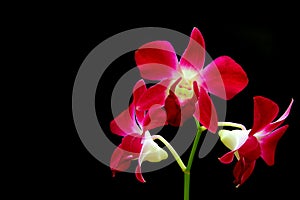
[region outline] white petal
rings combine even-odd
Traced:
[[[139,158],[139,162],[141,163],[144,161],[155,162],[159,162],[163,160],[168,158],[168,156],[167,152],[160,147],[159,148],[158,144],[153,141],[149,132],[147,131],[145,134],[145,138],[143,142],[143,145],[141,153]]]
[[[231,130],[233,131],[226,130],[222,129],[224,130],[220,130],[219,133],[220,138],[224,145],[231,150],[236,150],[240,148],[246,141],[248,137],[250,130]]]

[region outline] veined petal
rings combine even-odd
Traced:
[[[256,163],[256,160],[251,161],[249,162],[242,158],[236,164],[233,171],[234,177],[235,177],[234,184],[236,184],[236,187],[238,187],[240,186],[249,178],[253,171]]]
[[[143,177],[141,169],[141,164],[139,161],[135,171],[136,178],[141,182],[144,183],[146,182],[144,178]]]
[[[281,125],[288,116],[290,112],[292,105],[294,101],[293,99],[292,99],[287,109],[284,113],[279,119],[274,122],[273,122],[267,126],[265,130],[266,132],[270,132],[272,131]]]
[[[170,85],[170,80],[165,80],[163,81],[162,81],[149,88],[140,98],[136,105],[136,109],[140,111],[149,110],[151,107],[152,106],[156,104],[160,105],[164,105],[165,100],[167,96],[168,89],[169,83]]]
[[[123,138],[121,144],[120,143],[119,147],[128,152],[132,154],[139,154],[141,152],[142,146],[142,135],[138,134],[135,133],[135,134],[128,135],[124,137]]]
[[[133,102],[136,103],[142,95],[142,94],[146,92],[147,90],[145,83],[143,79],[142,79],[138,81],[135,85],[133,89]]]
[[[168,155],[166,151],[165,151],[161,148],[153,141],[149,132],[150,131],[146,131],[145,133],[142,150],[141,149],[141,153],[138,159],[138,165],[136,169],[136,175],[137,179],[141,182],[145,182],[145,181],[142,175],[141,168],[143,161],[155,162],[159,162],[165,159],[167,159]]]
[[[143,81],[142,79],[138,81],[135,85],[133,89],[133,102],[134,106],[136,107],[138,101],[143,94],[147,91],[146,85],[144,81],[144,79]],[[135,107],[135,113],[136,119],[137,120],[139,124],[141,124],[145,116],[145,112],[144,111],[140,111],[136,110],[137,109]]]
[[[114,151],[111,157],[110,163],[110,167],[114,177],[115,175],[115,173],[120,171],[124,171],[128,169],[132,161],[132,157],[130,153],[126,151],[119,147],[117,147]]]
[[[221,157],[219,158],[220,162],[224,164],[228,164],[232,162],[234,158],[235,152],[236,151],[231,151],[225,154]]]
[[[227,100],[231,99],[240,92],[247,86],[248,82],[248,78],[242,67],[231,58],[227,56],[221,56],[208,65],[203,69],[203,76],[206,88],[208,92],[224,99]]]
[[[134,105],[132,104],[131,104],[128,109],[125,110],[120,114],[113,120],[111,121],[110,125],[110,129],[112,133],[122,136],[125,136],[132,133],[138,133],[141,131],[137,125],[133,115],[134,113],[135,112],[131,109],[134,109]]]
[[[145,130],[149,130],[166,125],[167,121],[167,115],[165,110],[163,110],[161,105],[153,105],[149,110],[143,122],[143,129]]]
[[[135,53],[135,60],[141,74],[144,79],[153,80],[161,80],[169,78],[178,72],[176,71],[178,60],[175,51],[173,47],[169,42],[165,41],[153,41],[155,42],[150,42],[140,47]]]
[[[232,130],[232,131],[221,129],[218,133],[220,137],[220,139],[225,146],[231,150],[235,151],[236,150],[240,148],[246,141],[248,139],[248,135],[250,130]]]
[[[254,119],[252,129],[249,135],[252,135],[260,131],[268,126],[276,117],[278,115],[279,109],[278,105],[276,103],[269,99],[261,96],[255,96],[254,99]]]
[[[268,166],[274,165],[275,152],[277,144],[279,140],[286,131],[288,127],[288,125],[284,125],[286,126],[281,127],[274,131],[270,134],[265,137],[261,138],[259,141],[261,148],[261,155],[262,159],[267,163],[265,164],[270,165]]]
[[[195,110],[194,117],[204,126],[210,131],[213,133],[214,133],[217,131],[218,127],[218,118],[217,113],[213,104],[213,103],[210,98],[206,91],[202,88],[200,88],[199,96],[198,101],[195,106]]]
[[[168,158],[168,156],[167,152],[160,147],[159,148],[158,144],[153,141],[149,132],[150,131],[146,131],[145,134],[142,150],[139,158],[139,162],[141,163],[144,161],[155,162],[159,162]]]
[[[241,146],[238,150],[239,155],[249,161],[250,160],[254,160],[258,159],[261,154],[261,149],[258,141],[256,137],[252,136],[249,136],[245,143]]]
[[[165,101],[165,109],[167,113],[167,120],[168,124],[172,125],[173,126],[180,126],[181,122],[181,107],[179,101],[177,97],[171,89],[169,92],[170,93],[167,97]]]
[[[180,60],[180,64],[181,66],[193,68],[197,70],[198,72],[203,67],[205,60],[205,44],[204,39],[200,31],[195,27],[194,27],[192,31],[190,36],[190,40],[188,45],[183,54]]]
[[[137,159],[140,155],[140,154],[142,147],[142,136],[138,134],[131,134],[133,135],[128,135],[123,138],[121,143],[114,151],[111,157],[110,163],[110,167],[112,171],[114,176],[116,172],[120,171],[124,171],[128,169],[133,159]]]

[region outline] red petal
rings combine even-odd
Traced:
[[[261,138],[260,142],[261,148],[262,153],[261,154],[262,159],[266,162],[266,164],[270,166],[273,165],[274,165],[275,152],[277,144],[279,140],[286,131],[288,127],[288,125],[286,125],[280,128],[279,128],[265,137]]]
[[[203,66],[205,61],[205,44],[204,39],[200,31],[196,28],[194,28],[190,36],[190,40],[188,45],[182,56],[180,61],[180,65],[186,67],[191,67],[200,71]]]
[[[144,80],[139,80],[135,85],[133,91],[133,104],[136,106],[137,103],[140,98],[147,90]],[[145,116],[145,112],[143,111],[137,111],[136,109],[135,114],[138,122],[140,125],[143,120]]]
[[[290,112],[292,105],[294,101],[293,98],[290,103],[290,104],[285,112],[279,119],[274,122],[273,122],[268,126],[267,127],[265,130],[266,132],[270,132],[272,131],[281,125],[288,116]]]
[[[269,99],[261,96],[258,96],[254,97],[254,120],[251,132],[250,131],[249,135],[252,135],[259,131],[263,129],[268,125],[275,119],[278,114],[279,109],[277,104]]]
[[[110,126],[111,132],[118,135],[123,136],[127,135],[131,133],[138,133],[140,130],[136,123],[134,118],[133,118],[132,114],[134,114],[134,110],[133,112],[132,110],[134,107],[132,103],[129,108],[125,110],[120,114],[113,120],[111,121]]]
[[[203,73],[204,81],[208,91],[209,92],[226,100],[228,100],[232,98],[246,87],[248,83],[248,79],[246,74],[240,65],[231,58],[227,56],[221,56],[204,68]]]
[[[141,169],[141,165],[139,164],[138,164],[135,171],[136,178],[141,182],[144,183],[146,182],[142,175]]]
[[[243,159],[242,157],[236,164],[234,168],[233,172],[235,179],[234,183],[237,184],[237,187],[241,185],[249,178],[253,171],[255,166],[256,160],[249,162],[245,161],[244,157]]]
[[[254,160],[258,159],[261,154],[261,149],[258,141],[256,137],[252,136],[249,136],[245,143],[238,149],[238,152],[241,157],[243,157],[248,160]]]
[[[140,98],[136,105],[136,109],[142,111],[150,109],[150,107],[156,104],[160,105],[164,105],[164,102],[166,98],[167,94],[168,86],[170,82],[170,80],[166,80],[162,81],[149,88]]]
[[[207,92],[202,88],[200,88],[199,98],[197,103],[195,107],[196,107],[195,114],[194,112],[194,117],[204,126],[210,131],[213,133],[214,133],[217,131],[218,127],[218,120],[217,113],[213,104]]]
[[[140,98],[147,90],[144,80],[142,80],[142,79],[138,81],[135,85],[133,89],[133,99],[134,105]]]
[[[141,151],[142,147],[142,135],[136,134],[126,135],[122,140],[122,142],[119,146],[119,147],[132,154],[137,154],[134,156],[138,156]]]
[[[167,113],[167,120],[168,124],[172,125],[173,126],[180,126],[181,122],[181,107],[178,99],[175,94],[171,91],[169,91],[170,93],[166,99],[165,102],[165,109]]]
[[[160,105],[153,105],[149,110],[146,116],[144,122],[143,120],[144,131],[149,130],[166,125],[167,120],[166,122],[167,117],[166,115],[166,111],[163,110]]]
[[[118,147],[114,150],[114,151],[111,157],[110,163],[110,167],[113,173],[113,177],[115,174],[115,172],[122,171],[124,171],[128,169],[130,165],[132,160],[129,153]]]
[[[225,154],[220,158],[219,157],[220,162],[224,164],[228,164],[232,162],[234,158],[234,152],[236,151],[231,151]]]
[[[177,73],[176,69],[178,60],[175,52],[173,46],[169,42],[165,41],[155,41],[146,44],[139,48],[135,53],[135,60],[138,68],[139,68],[141,75],[144,79],[155,80],[161,80],[172,77],[173,75]]]

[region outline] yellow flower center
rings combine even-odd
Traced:
[[[196,70],[190,69],[182,69],[181,78],[181,80],[177,85],[175,89],[175,94],[179,99],[180,101],[184,101],[192,98],[194,93],[193,86],[193,82],[195,81],[199,81],[196,79],[199,79],[199,74]]]
[[[177,97],[181,100],[184,100],[192,98],[193,94],[193,85],[190,80],[182,79],[176,87],[175,89],[175,93]]]

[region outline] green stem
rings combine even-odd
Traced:
[[[218,122],[218,126],[228,126],[243,129],[241,130],[246,130],[245,126],[241,124],[230,122]]]
[[[153,140],[157,139],[161,141],[169,150],[175,159],[182,170],[183,171],[185,172],[186,171],[186,167],[185,165],[176,151],[169,143],[169,142],[165,140],[162,136],[158,135],[153,135],[152,138]]]
[[[200,126],[199,122],[196,120],[195,119],[197,127],[197,131],[196,136],[194,140],[191,152],[189,157],[188,164],[185,171],[184,172],[184,200],[189,200],[190,186],[190,172],[194,157],[201,135],[204,130],[206,130],[206,128],[202,126]]]

